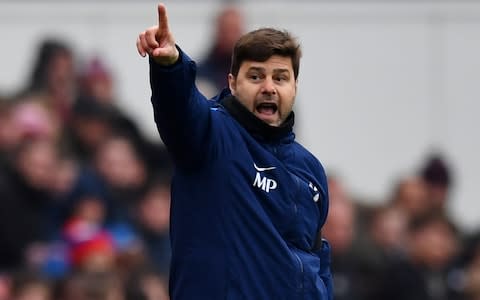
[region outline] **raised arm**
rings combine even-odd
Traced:
[[[175,44],[174,36],[170,30],[165,4],[158,4],[158,25],[149,28],[140,34],[137,40],[137,48],[140,55],[144,57],[148,54],[150,65],[150,82],[152,93],[151,99],[154,110],[155,121],[161,137],[177,164],[184,167],[193,167],[207,158],[207,153],[209,148],[210,106],[206,99],[197,89],[195,85],[196,64]]]

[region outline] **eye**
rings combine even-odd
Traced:
[[[288,76],[282,75],[278,76],[277,76],[273,79],[276,81],[280,82],[284,82],[289,80]]]
[[[250,80],[254,81],[258,81],[262,78],[261,77],[258,73],[251,73],[253,74],[249,74],[248,77]]]

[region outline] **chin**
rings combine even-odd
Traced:
[[[280,121],[269,118],[262,117],[258,115],[256,115],[257,117],[258,118],[264,122],[271,126],[275,126],[275,127],[279,126],[279,122]]]
[[[276,120],[275,121],[269,120],[264,120],[264,123],[265,121],[268,125],[276,127],[280,126],[280,121]]]

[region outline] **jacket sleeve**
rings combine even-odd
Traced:
[[[153,107],[155,122],[161,138],[176,164],[185,167],[191,167],[198,164],[205,156],[208,146],[210,121],[210,106],[207,99],[198,90],[195,84],[196,68],[195,62],[190,59],[181,49],[177,47],[180,53],[178,61],[174,65],[166,67],[158,65],[150,58],[149,62],[150,68],[150,74],[151,100]]]
[[[322,164],[317,160],[318,164],[318,168],[315,169],[320,172],[317,174],[320,185],[321,192],[322,196],[321,211],[319,223],[320,227],[317,236],[317,242],[315,247],[316,253],[320,259],[320,267],[319,274],[327,290],[328,300],[333,300],[333,277],[331,271],[331,249],[329,244],[327,240],[322,237],[321,230],[326,221],[328,215],[329,207],[329,198],[328,183],[326,173]]]
[[[333,279],[330,267],[331,263],[331,249],[329,244],[327,240],[322,239],[321,249],[317,250],[317,254],[320,258],[320,269],[319,274],[327,290],[328,300],[333,300]]]

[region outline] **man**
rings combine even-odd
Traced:
[[[152,101],[156,123],[161,136],[176,164],[176,172],[172,185],[171,222],[172,257],[170,279],[170,294],[172,299],[289,299],[332,299],[332,284],[329,262],[330,249],[327,242],[320,238],[319,231],[327,216],[328,196],[325,172],[316,158],[295,141],[292,129],[294,118],[292,109],[296,93],[300,53],[299,44],[286,32],[267,28],[250,32],[240,38],[234,49],[231,72],[228,76],[229,87],[209,102],[195,87],[195,64],[175,43],[174,37],[169,28],[165,5],[160,4],[158,8],[159,24],[142,32],[137,40],[138,51],[143,56],[149,55]]]

